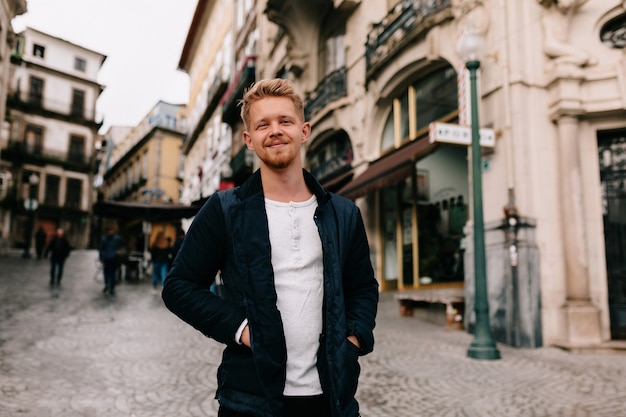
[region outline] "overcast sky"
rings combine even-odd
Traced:
[[[28,12],[12,21],[14,29],[18,32],[27,26],[106,55],[107,59],[101,69],[98,81],[106,87],[98,100],[97,111],[104,123],[102,132],[112,125],[135,126],[159,100],[175,103],[186,103],[189,95],[189,83],[187,74],[177,70],[178,64],[197,0],[27,0]]]

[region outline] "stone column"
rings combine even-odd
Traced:
[[[559,167],[560,213],[565,271],[566,299],[563,308],[566,340],[563,341],[564,347],[577,348],[601,343],[600,318],[599,309],[591,303],[589,282],[588,255],[583,198],[583,184],[580,159],[579,132],[579,116],[582,112],[581,85],[584,74],[581,68],[572,63],[556,62],[552,80],[547,89],[554,100],[551,104],[551,116],[557,127],[558,136],[557,159]]]

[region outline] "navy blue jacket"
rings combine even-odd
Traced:
[[[241,187],[213,194],[194,219],[166,281],[162,296],[167,307],[182,319],[207,336],[226,344],[222,362],[218,370],[218,386],[216,397],[221,405],[233,410],[261,417],[279,417],[283,416],[281,399],[286,376],[286,349],[281,317],[277,308],[268,225],[260,174],[258,170]],[[318,359],[318,368],[323,389],[330,399],[333,417],[357,417],[358,405],[354,397],[360,370],[358,356],[372,352],[374,343],[373,333],[378,299],[378,285],[371,265],[368,242],[359,209],[353,202],[324,190],[311,174],[303,170],[306,184],[316,196],[318,204],[315,217],[323,248],[324,292],[324,320]],[[245,317],[249,322],[252,349],[235,342],[234,335]],[[217,271],[221,271],[223,284],[220,298],[209,290]],[[361,346],[360,350],[346,339],[348,335],[357,336]]]

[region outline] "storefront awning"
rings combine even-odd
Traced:
[[[437,145],[430,143],[428,135],[410,142],[370,163],[367,169],[361,174],[338,191],[338,194],[350,199],[355,199],[371,192],[394,184],[412,175],[415,161],[421,157],[431,152]]]
[[[320,181],[321,185],[326,189],[332,192],[335,192],[351,180],[353,174],[351,170],[349,170],[342,173]]]
[[[154,204],[125,202],[103,201],[99,201],[94,204],[93,209],[93,213],[100,216],[108,218],[127,219],[135,219],[154,222],[159,221],[176,220],[195,216],[201,206],[199,205],[161,204]]]

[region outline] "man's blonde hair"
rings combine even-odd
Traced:
[[[291,99],[297,115],[304,121],[305,120],[303,99],[296,89],[294,85],[291,81],[286,79],[277,78],[271,79],[261,80],[251,85],[244,95],[240,102],[241,106],[241,118],[244,124],[244,129],[248,130],[250,120],[250,108],[252,104],[261,99],[269,97],[285,97]]]

